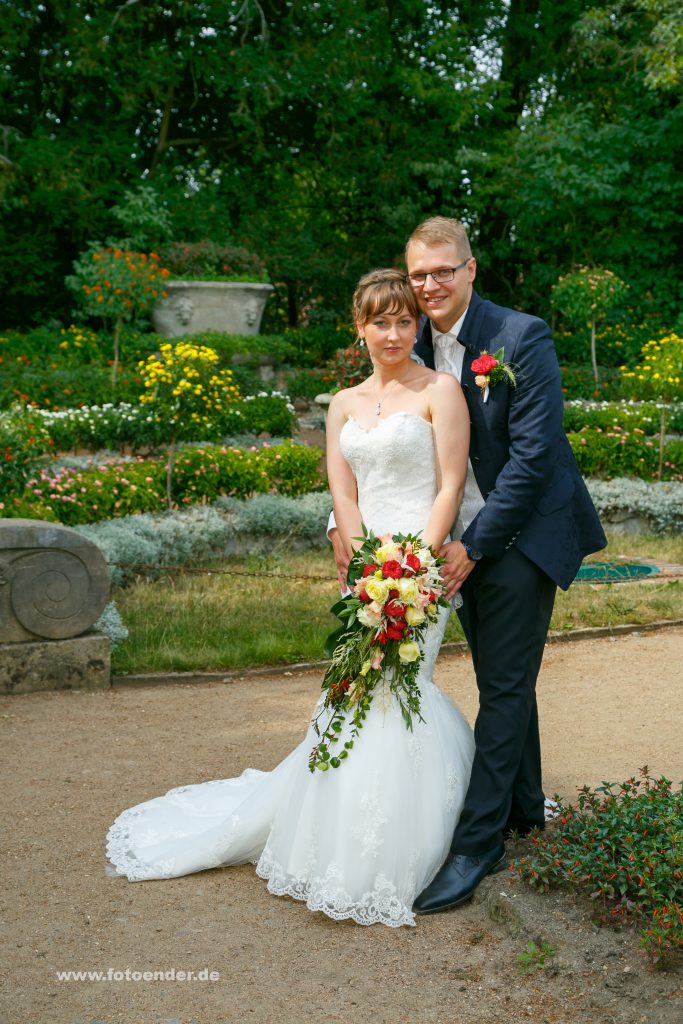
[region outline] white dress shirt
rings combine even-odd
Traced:
[[[458,335],[464,321],[467,309],[448,332],[439,332],[433,323],[431,327],[435,368],[438,371],[451,373],[460,383],[466,348],[458,341]],[[455,538],[460,538],[485,503],[475,478],[470,459],[469,458],[463,498],[452,533]]]

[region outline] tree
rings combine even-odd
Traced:
[[[592,268],[580,267],[577,271],[564,275],[552,288],[552,302],[573,324],[589,325],[591,334],[591,359],[595,383],[596,395],[599,391],[599,377],[596,350],[596,324],[611,310],[623,304],[629,286],[610,270],[599,267]]]

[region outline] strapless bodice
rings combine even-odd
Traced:
[[[340,437],[341,451],[351,467],[357,482],[359,507],[364,524],[377,535],[387,532],[418,533],[425,529],[437,492],[435,451],[432,424],[416,413],[400,412],[379,421],[376,427],[367,430],[351,417],[344,424]]]

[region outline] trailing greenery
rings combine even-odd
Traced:
[[[655,780],[646,768],[641,769],[639,780],[634,777],[620,784],[606,782],[592,790],[586,786],[581,790],[576,805],[559,802],[559,821],[550,833],[531,836],[533,849],[529,856],[518,858],[513,866],[533,887],[546,891],[556,885],[577,889],[589,895],[596,903],[596,915],[601,923],[617,926],[632,922],[640,926],[642,945],[654,964],[661,966],[680,960],[683,953],[683,787],[663,777]]]
[[[659,445],[637,428],[632,431],[622,430],[618,425],[609,430],[587,427],[578,432],[567,435],[581,472],[585,476],[609,478],[618,476],[633,477],[652,480],[658,477],[660,458]],[[661,480],[683,480],[683,439],[673,438],[664,443]]]
[[[7,498],[0,506],[5,516],[39,518],[75,525],[112,517],[160,510],[166,502],[167,460],[138,459],[126,461],[111,460],[91,469],[43,469],[35,479],[29,481],[22,498]],[[297,495],[320,488],[322,483],[319,467],[322,451],[289,442],[276,446],[250,450],[227,446],[184,447],[176,453],[173,498],[180,506],[213,500],[220,495],[247,496],[256,493],[270,492]]]
[[[636,517],[642,518],[653,533],[664,533],[679,534],[683,533],[683,482],[648,482],[624,477],[606,481],[591,479],[586,481],[589,492],[599,514],[607,525],[615,525],[624,520]]]

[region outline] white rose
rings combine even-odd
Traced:
[[[380,624],[381,616],[373,612],[365,606],[363,606],[356,611],[357,619],[364,625],[373,628]]]

